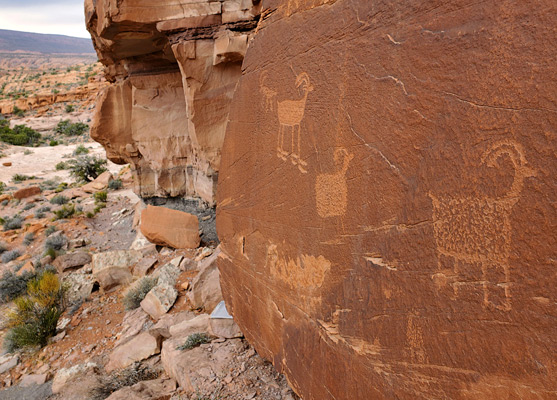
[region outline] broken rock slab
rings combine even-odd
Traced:
[[[23,375],[19,384],[20,387],[28,387],[34,385],[41,385],[45,383],[48,379],[48,375],[49,374],[46,373],[42,374],[29,374]]]
[[[191,285],[191,289],[187,294],[187,296],[194,308],[201,308],[207,310],[213,310],[219,302],[223,300],[220,284],[220,276],[216,261],[220,253],[220,249],[217,248],[212,255],[202,260],[198,263],[198,273],[192,281]]]
[[[14,192],[13,197],[16,199],[21,200],[21,199],[37,195],[41,193],[41,190],[39,186],[29,186],[31,187],[26,187],[18,190]]]
[[[127,342],[113,350],[109,357],[109,361],[105,367],[106,371],[109,372],[118,369],[126,368],[127,367],[135,362],[141,361],[150,357],[153,355],[160,353],[162,338],[153,336],[148,332],[143,332]]]
[[[109,183],[113,178],[112,174],[108,171],[105,171],[94,180],[88,183],[81,187],[81,191],[88,193],[92,193],[103,190],[107,188]]]
[[[175,391],[177,387],[175,379],[155,379],[157,380],[142,381],[132,386],[123,388],[111,394],[106,400],[147,400],[169,398],[171,394]]]
[[[93,254],[92,261],[93,275],[103,289],[108,290],[116,286],[130,283],[133,279],[132,275],[130,271],[130,267],[139,261],[142,257],[142,253],[136,250],[119,250]]]
[[[81,251],[73,253],[60,255],[54,260],[52,264],[57,270],[59,274],[63,273],[67,270],[81,267],[91,262],[92,256],[86,252]]]
[[[175,325],[169,327],[169,332],[172,337],[177,337],[185,339],[190,335],[194,333],[206,333],[208,330],[209,321],[210,317],[208,314],[201,314],[195,317],[195,318],[183,321]]]
[[[98,365],[91,362],[80,364],[67,368],[63,368],[57,371],[53,379],[52,386],[52,392],[56,394],[62,391],[63,387],[73,378],[88,371],[97,369]]]
[[[167,313],[174,304],[177,298],[178,294],[177,290],[173,286],[166,283],[160,283],[150,290],[140,304],[141,308],[154,319],[157,320],[162,316]]]
[[[149,315],[140,307],[133,310],[127,312],[124,316],[122,323],[122,329],[118,335],[118,339],[115,343],[116,346],[119,346],[125,343],[141,332],[149,322]]]
[[[144,257],[134,266],[133,271],[133,275],[137,277],[143,277],[147,275],[152,268],[156,263],[158,258],[154,257]]]
[[[227,339],[238,338],[242,337],[243,335],[239,327],[234,321],[232,316],[228,312],[224,301],[221,301],[214,309],[210,316],[209,325],[209,333],[214,336]]]
[[[199,222],[197,216],[185,212],[174,210],[167,208],[148,205],[143,211],[141,215],[140,230],[147,239],[153,243],[178,249],[196,248],[200,245],[199,226]]]
[[[16,355],[7,354],[1,357],[0,358],[0,374],[2,374],[8,371],[19,364],[19,357],[20,356]]]

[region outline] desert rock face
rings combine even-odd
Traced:
[[[219,176],[217,229],[223,245],[219,263],[223,293],[229,310],[250,342],[281,371],[304,399],[407,399],[550,398],[557,395],[557,351],[555,249],[557,245],[555,220],[555,144],[557,127],[554,50],[557,9],[554,2],[485,4],[462,1],[417,1],[376,2],[340,0],[291,1],[263,1],[263,18],[244,58],[243,73],[232,102]]]
[[[210,204],[214,204],[223,140],[234,90],[241,73],[241,64],[250,37],[259,17],[259,2],[248,0],[157,2],[156,7],[145,7],[143,1],[127,0],[116,2],[108,0],[95,1],[85,0],[87,24],[101,61],[106,67],[106,77],[113,84],[99,96],[96,115],[91,130],[92,137],[106,147],[109,158],[118,163],[131,163],[135,176],[136,192],[142,196],[192,196],[201,198]]]

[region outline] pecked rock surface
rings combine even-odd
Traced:
[[[131,163],[135,177],[136,192],[144,197],[190,196],[199,197],[210,204],[214,204],[217,179],[225,130],[234,90],[241,73],[241,63],[250,37],[259,17],[260,1],[242,0],[198,1],[185,0],[149,2],[138,0],[85,0],[85,9],[87,24],[100,60],[105,66],[106,77],[112,83],[99,97],[90,135],[105,146],[109,158],[116,163]]]
[[[557,8],[554,2],[522,3],[481,3],[462,0],[373,2],[341,0],[263,1],[263,18],[245,56],[242,75],[232,103],[219,176],[217,229],[223,246],[219,264],[225,301],[248,340],[281,371],[304,399],[404,399],[557,398],[557,315],[555,262],[556,236],[555,144],[557,127],[554,50]]]

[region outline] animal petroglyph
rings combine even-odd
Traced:
[[[316,206],[318,215],[323,218],[344,215],[347,207],[347,200],[348,192],[346,180],[346,174],[351,160],[353,159],[354,155],[348,153],[346,149],[340,148],[335,151],[334,156],[335,163],[340,167],[337,172],[330,174],[322,174],[317,176],[315,187],[316,193]]]
[[[453,292],[456,297],[459,293],[459,284],[481,284],[483,292],[483,303],[485,307],[491,305],[501,310],[507,311],[511,309],[510,276],[508,261],[511,249],[511,235],[512,231],[510,215],[522,192],[525,178],[534,176],[535,172],[528,166],[521,146],[513,141],[498,142],[485,152],[480,163],[493,168],[498,166],[498,160],[506,156],[513,165],[514,173],[512,185],[503,197],[495,198],[486,197],[476,198],[437,197],[430,193],[433,207],[434,232],[438,255],[438,268],[442,269],[443,258],[452,260],[454,275],[458,278],[463,272],[459,270],[466,265],[475,267],[479,266],[481,270],[481,279],[477,282],[465,282],[453,283]]]
[[[297,165],[299,170],[303,173],[307,173],[306,167],[307,163],[301,159],[300,152],[300,124],[304,116],[305,112],[306,103],[309,92],[313,90],[308,74],[304,72],[297,76],[295,83],[297,88],[301,87],[304,93],[302,98],[295,100],[289,100],[279,101],[277,105],[278,118],[280,123],[277,144],[277,156],[286,162],[289,157],[293,165]],[[284,139],[285,135],[289,130],[291,134],[291,151],[289,152],[284,149]]]
[[[331,269],[331,262],[322,256],[315,257],[303,254],[295,259],[291,259],[281,256],[276,245],[272,244],[267,247],[267,265],[270,270],[271,275],[278,278],[293,288],[306,288],[313,289],[321,287],[324,281],[326,273]]]
[[[268,78],[268,74],[266,70],[260,74],[260,90],[265,100],[265,107],[267,111],[274,111],[274,100],[277,95],[277,92],[273,90],[266,86],[266,82]]]

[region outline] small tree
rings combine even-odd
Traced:
[[[70,167],[70,174],[77,180],[83,182],[89,182],[97,178],[99,175],[107,170],[106,166],[108,161],[95,156],[87,156],[81,156],[76,159],[69,161]]]

